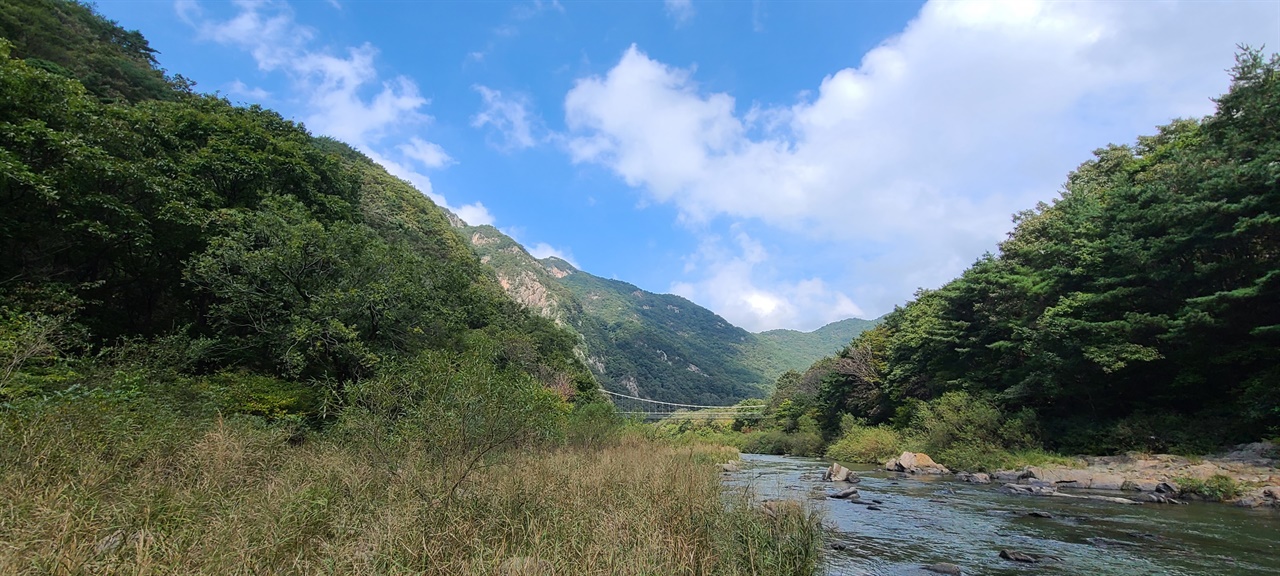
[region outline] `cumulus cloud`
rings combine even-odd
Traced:
[[[698,251],[686,259],[686,269],[703,271],[701,278],[693,282],[683,281],[674,282],[669,288],[671,292],[707,306],[731,322],[752,331],[780,328],[811,330],[837,320],[864,315],[863,310],[841,291],[831,288],[821,279],[815,277],[792,282],[775,280],[769,270],[771,256],[762,244],[737,227],[732,227],[731,245],[715,234],[704,238]]]
[[[402,154],[417,161],[427,168],[441,168],[454,163],[453,159],[437,144],[423,140],[415,136],[410,138],[409,142],[398,147]]]
[[[864,55],[859,65],[836,71],[822,79],[815,92],[789,104],[740,106],[733,96],[701,89],[692,70],[656,61],[633,45],[605,75],[580,79],[565,97],[568,153],[575,162],[602,165],[652,200],[676,205],[683,220],[696,230],[724,219],[759,222],[775,230],[833,245],[853,246],[861,256],[837,263],[840,280],[875,314],[905,300],[917,286],[935,286],[955,276],[985,250],[992,250],[1010,226],[1009,214],[1053,197],[1070,169],[1107,142],[1125,142],[1174,117],[1211,113],[1210,97],[1223,92],[1237,43],[1277,45],[1280,15],[1270,3],[1136,2],[1028,2],[929,2],[903,32]],[[721,267],[703,266],[703,278],[675,286],[727,303],[751,301],[747,288],[712,290],[713,280],[724,286],[751,261],[740,254],[724,256]],[[817,284],[778,284],[767,292],[783,300],[755,297],[757,318],[777,318],[771,310],[800,309],[805,298],[826,284],[816,277]]]
[[[695,10],[692,4],[692,0],[664,0],[664,6],[668,15],[674,22],[677,27],[682,26],[691,22],[695,14]]]
[[[493,225],[495,220],[484,205],[479,202],[460,206],[451,210],[465,222],[471,226]]]
[[[481,204],[450,208],[444,198],[433,190],[430,179],[421,171],[446,167],[452,160],[439,145],[425,140],[417,134],[432,120],[423,110],[429,103],[412,79],[401,75],[386,79],[380,76],[374,63],[379,51],[368,43],[338,51],[316,46],[317,31],[298,22],[288,3],[268,0],[237,0],[233,3],[235,14],[225,19],[208,16],[197,0],[177,0],[174,10],[206,40],[239,48],[251,54],[261,72],[286,74],[301,105],[301,117],[311,131],[339,139],[359,149],[394,175],[408,181],[433,200],[460,215],[470,214],[469,223],[491,223],[493,218]]]
[[[472,126],[478,128],[489,128],[491,132],[490,143],[501,150],[511,150],[529,148],[537,144],[533,135],[533,118],[528,109],[528,99],[522,96],[504,96],[501,91],[478,85],[473,88],[480,94],[483,101],[481,109],[471,120]]]
[[[271,98],[271,93],[260,87],[250,87],[242,81],[238,79],[229,84],[227,90],[230,95],[244,97],[256,101],[261,101]]]
[[[562,250],[544,242],[540,242],[526,248],[531,255],[538,259],[542,259],[550,257],[555,257],[565,261],[574,266],[580,268],[570,252],[566,250]]]

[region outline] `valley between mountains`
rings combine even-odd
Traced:
[[[481,262],[491,268],[506,294],[530,310],[575,332],[580,339],[577,350],[603,387],[609,390],[660,401],[707,405],[729,405],[748,398],[767,397],[779,376],[788,371],[802,372],[823,357],[832,356],[862,332],[877,325],[878,321],[853,318],[834,322],[809,333],[783,329],[751,333],[681,296],[648,292],[626,282],[598,277],[556,257],[537,259],[513,239],[492,226],[470,226],[450,212],[450,220],[479,257]]]

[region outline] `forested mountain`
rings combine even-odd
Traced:
[[[494,268],[496,276],[509,295],[531,309],[578,332],[581,352],[596,377],[610,390],[674,402],[704,404],[723,404],[765,395],[781,372],[804,368],[823,356],[834,352],[875,321],[852,319],[834,323],[810,334],[783,329],[754,335],[683,297],[648,292],[628,283],[593,276],[558,258],[535,259],[515,241],[491,226],[470,227],[454,217],[454,221],[484,263]]]
[[[771,382],[787,371],[803,371],[819,359],[832,355],[842,349],[861,333],[878,325],[882,319],[870,320],[850,318],[828,324],[812,332],[803,332],[785,329],[770,330],[756,334],[757,344],[749,354],[748,363],[763,373]]]
[[[819,366],[810,406],[830,435],[846,416],[903,430],[944,421],[933,431],[976,451],[1038,443],[1067,452],[1100,453],[1130,450],[1202,452],[1224,444],[1280,435],[1280,59],[1247,49],[1238,56],[1230,91],[1216,100],[1217,113],[1201,120],[1177,120],[1131,145],[1107,145],[1069,176],[1060,198],[1022,213],[997,254],[984,256],[961,276],[937,290],[923,290],[834,358]]]
[[[155,52],[138,31],[128,31],[97,15],[88,4],[58,0],[13,0],[0,4],[0,36],[11,43],[11,57],[23,59],[31,66],[79,81],[88,91],[100,100],[133,102],[150,99],[173,100],[178,95],[173,87],[186,85],[180,77],[169,78],[156,65]]]
[[[386,366],[426,351],[481,356],[501,370],[534,378],[568,397],[575,389],[594,390],[594,380],[573,353],[575,336],[508,299],[488,268],[479,262],[439,206],[347,145],[308,134],[302,127],[260,107],[238,107],[219,97],[194,93],[154,67],[153,52],[139,33],[124,31],[79,3],[25,0],[0,6],[0,98],[0,339],[8,367],[0,381],[0,403],[74,385],[77,372],[62,360],[119,348],[122,342],[155,343],[173,356],[173,367],[190,375],[245,370],[315,391],[368,378]]]

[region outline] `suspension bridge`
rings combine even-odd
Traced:
[[[611,391],[601,388],[601,392],[612,397],[620,415],[643,418],[645,420],[684,419],[708,420],[723,419],[754,420],[762,417],[763,405],[698,405],[659,401]]]

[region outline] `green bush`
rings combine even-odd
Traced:
[[[870,427],[856,424],[847,428],[843,436],[827,449],[827,458],[848,462],[882,463],[904,451],[904,440],[901,434],[892,428],[881,426]]]
[[[577,446],[586,446],[599,445],[614,440],[620,433],[627,421],[619,415],[616,408],[613,404],[605,402],[593,402],[584,404],[575,405],[569,414],[566,422],[565,435],[566,440],[569,444]]]
[[[1038,427],[1034,412],[1026,409],[1011,416],[1005,414],[992,402],[961,391],[952,391],[930,401],[911,403],[909,409],[899,412],[899,419],[909,418],[908,433],[899,439],[898,448],[924,451],[937,461],[953,469],[974,471],[991,470],[1024,464],[1025,457],[1040,460],[1054,457],[1040,452],[1037,445]],[[870,437],[862,442],[871,442]]]
[[[1181,477],[1173,479],[1182,493],[1195,494],[1214,501],[1222,501],[1234,499],[1242,494],[1245,487],[1232,478],[1224,475],[1219,474],[1206,479],[1200,479],[1188,477]]]
[[[560,439],[568,406],[557,393],[543,387],[535,378],[517,369],[501,369],[494,361],[498,351],[491,341],[478,336],[465,352],[426,351],[412,360],[391,362],[376,376],[346,385],[344,410],[338,426],[340,430],[372,441],[374,450],[385,451],[397,445],[446,459],[460,456],[477,461],[513,447]]]
[[[779,430],[768,430],[752,432],[745,435],[745,440],[740,448],[743,452],[763,454],[805,456],[816,456],[820,454],[822,443],[821,435],[811,432],[799,431],[790,433]]]
[[[272,421],[294,415],[308,418],[316,415],[319,409],[318,395],[312,387],[301,383],[282,380],[273,377],[245,372],[222,372],[199,380],[196,386],[213,397],[219,411],[226,413],[239,413],[260,416]]]

